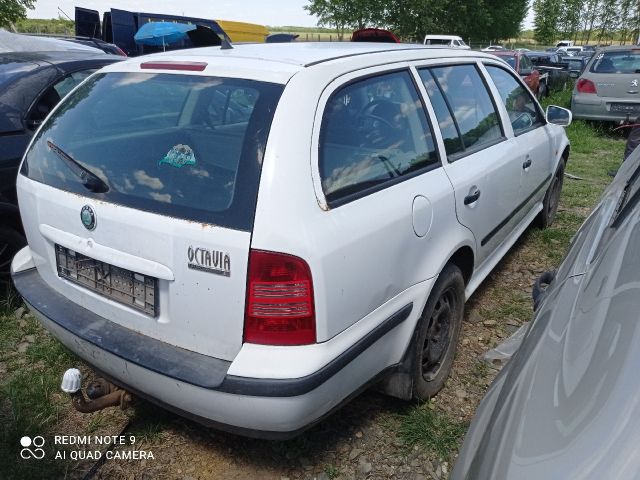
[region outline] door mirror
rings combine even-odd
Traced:
[[[570,125],[572,121],[572,114],[570,110],[560,107],[551,105],[546,108],[546,121],[549,123],[561,126],[566,127]]]

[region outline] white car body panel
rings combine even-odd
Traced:
[[[562,129],[549,124],[516,138],[500,106],[505,139],[449,164],[432,105],[416,72],[416,67],[440,64],[499,63],[491,54],[403,45],[343,44],[239,45],[231,51],[212,48],[176,51],[133,59],[106,67],[101,72],[140,72],[140,64],[148,61],[207,62],[205,70],[188,75],[241,78],[284,84],[285,88],[275,110],[263,159],[252,232],[242,231],[159,215],[71,193],[19,176],[17,187],[29,246],[15,257],[12,272],[21,273],[33,265],[46,284],[71,302],[118,325],[181,349],[228,362],[227,375],[242,379],[270,381],[304,379],[327,367],[408,305],[413,305],[408,316],[319,386],[298,396],[245,395],[205,389],[153,372],[77,338],[38,312],[41,321],[75,352],[108,375],[173,408],[223,425],[260,431],[288,432],[308,426],[385,370],[401,363],[438,274],[460,248],[474,253],[474,263],[467,278],[466,296],[470,296],[540,211],[546,187],[531,197],[534,188],[555,170],[568,143]],[[331,94],[352,80],[397,69],[409,70],[422,99],[442,165],[332,209],[327,205],[320,180],[318,152],[324,109]],[[317,343],[303,346],[272,346],[243,343],[247,267],[250,249],[280,252],[304,258],[312,272]],[[96,259],[159,278],[159,317],[153,318],[58,277],[56,269],[54,242]],[[217,276],[188,267],[188,247],[228,252],[231,260],[230,276]],[[98,228],[87,232],[78,216],[84,205],[92,205],[98,213]],[[498,230],[484,246],[481,241],[529,196],[531,201]],[[475,184],[481,191],[480,200],[464,206],[464,198]],[[536,163],[526,172],[521,166],[527,153]],[[186,74],[178,71],[144,70],[149,73]]]

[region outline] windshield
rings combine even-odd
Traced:
[[[249,80],[170,74],[130,73],[110,73],[93,76],[66,99],[40,130],[26,157],[22,172],[30,178],[60,189],[151,212],[248,231],[252,228],[263,151],[275,107],[283,86]]]
[[[590,71],[594,73],[612,73],[635,74],[640,73],[640,48],[626,50],[605,52],[599,53],[591,67]]]

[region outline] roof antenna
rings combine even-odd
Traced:
[[[234,49],[234,48],[229,38],[226,34],[222,34],[224,35],[219,35],[219,37],[221,41],[221,50],[223,50]]]

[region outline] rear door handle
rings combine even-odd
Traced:
[[[481,193],[479,189],[476,187],[472,187],[472,189],[468,195],[464,198],[464,205],[469,205],[475,202],[479,199]]]
[[[532,163],[532,162],[531,158],[527,157],[527,158],[524,163],[523,162],[522,168],[526,170],[527,168],[531,167]]]

